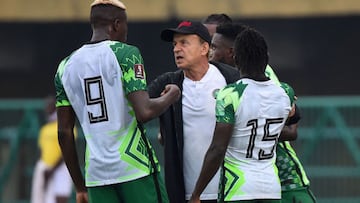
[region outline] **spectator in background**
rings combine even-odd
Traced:
[[[223,13],[219,14],[216,13],[212,14],[211,14],[204,19],[203,18],[202,22],[207,29],[208,29],[210,36],[211,37],[212,37],[216,30],[216,27],[221,24],[227,23],[231,23],[232,21],[232,19],[227,15]]]
[[[151,97],[156,97],[161,95],[162,89],[168,84],[176,84],[181,88],[182,94],[181,99],[173,104],[160,118],[160,130],[164,146],[165,178],[166,187],[169,197],[171,203],[183,203],[190,199],[191,193],[195,185],[195,181],[200,173],[201,165],[201,161],[211,141],[215,124],[215,94],[217,90],[223,87],[227,84],[235,82],[239,79],[239,72],[234,68],[225,64],[217,63],[209,63],[208,58],[208,54],[210,46],[211,38],[208,31],[204,25],[199,22],[183,21],[175,28],[166,29],[161,32],[161,39],[172,43],[175,62],[179,70],[162,74],[149,84],[148,90]],[[219,173],[217,174],[206,189],[201,198],[203,203],[216,203],[218,191]]]
[[[176,85],[166,85],[161,91],[160,97],[150,99],[147,90],[146,77],[142,55],[137,47],[126,44],[128,24],[125,4],[117,0],[96,0],[91,4],[90,19],[92,30],[91,40],[75,51],[61,62],[55,77],[57,114],[59,123],[58,128],[59,141],[63,156],[76,188],[77,203],[119,203],[167,203],[168,199],[165,187],[160,174],[160,166],[148,139],[145,134],[141,123],[149,121],[162,113],[181,96],[179,89]],[[85,136],[86,142],[85,181],[80,168],[72,131],[75,124],[75,119],[79,121]]]
[[[191,198],[190,203],[200,203],[200,196],[208,183],[222,164],[222,169],[219,193],[219,202],[240,202],[281,203],[281,187],[275,165],[275,149],[279,135],[292,109],[293,95],[287,95],[286,91],[265,75],[265,68],[268,63],[268,57],[266,41],[260,33],[253,29],[246,29],[238,35],[234,43],[235,63],[240,71],[241,79],[235,83],[228,85],[219,91],[216,98],[216,123],[214,135],[211,144],[206,153],[201,171]]]
[[[36,164],[33,176],[31,194],[31,203],[67,203],[72,193],[72,181],[62,157],[58,141],[57,128],[57,120],[55,102],[55,96],[50,96],[45,99],[45,112],[47,121],[46,124],[41,127],[38,139],[38,143],[40,150],[40,158]]]

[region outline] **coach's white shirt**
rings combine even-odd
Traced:
[[[211,143],[216,122],[215,111],[215,105],[216,101],[214,96],[214,92],[222,88],[226,85],[226,80],[219,70],[214,65],[210,64],[207,72],[200,81],[193,81],[185,77],[183,82],[182,101],[183,120],[184,132],[184,144],[183,155],[184,159],[183,164],[186,200],[189,200],[194,189],[195,185],[200,173],[203,162],[203,160],[208,148]],[[218,193],[220,172],[218,171],[203,192],[200,198],[203,200],[210,199],[217,199]]]

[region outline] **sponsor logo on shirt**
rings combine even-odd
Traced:
[[[135,77],[139,79],[145,79],[144,67],[143,64],[134,64],[134,67]]]

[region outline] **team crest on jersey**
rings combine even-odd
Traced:
[[[139,79],[145,79],[144,67],[143,64],[134,64],[134,69],[135,77]]]
[[[217,95],[220,90],[221,89],[214,89],[212,93],[213,98],[216,99]]]

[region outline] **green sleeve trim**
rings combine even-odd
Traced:
[[[147,90],[146,75],[144,68],[144,64],[143,59],[139,50],[137,47],[118,42],[113,42],[110,46],[116,56],[118,62],[123,74],[122,80],[125,93],[126,94],[136,91],[143,90]],[[143,67],[143,75],[140,76],[135,73],[135,67]]]
[[[64,73],[65,67],[66,64],[70,57],[66,57],[68,58],[63,59],[59,65],[54,79],[54,83],[56,92],[56,106],[69,106],[70,104],[68,101],[68,100],[62,81],[62,77]]]
[[[289,97],[291,105],[293,105],[293,104],[296,99],[295,91],[294,90],[289,84],[282,82],[280,82],[281,87],[285,90],[286,93]]]
[[[56,103],[56,107],[71,106],[70,102],[66,100],[60,100],[62,101],[57,101]]]
[[[242,100],[242,95],[247,85],[248,84],[244,84],[241,82],[237,83],[234,83],[226,86],[226,87],[219,91],[217,95],[216,106],[216,116],[217,122],[219,122],[233,124],[235,123],[235,114]]]
[[[277,76],[274,71],[269,64],[268,66],[267,64],[265,71],[265,75],[268,77],[277,84],[280,85],[280,82]]]

